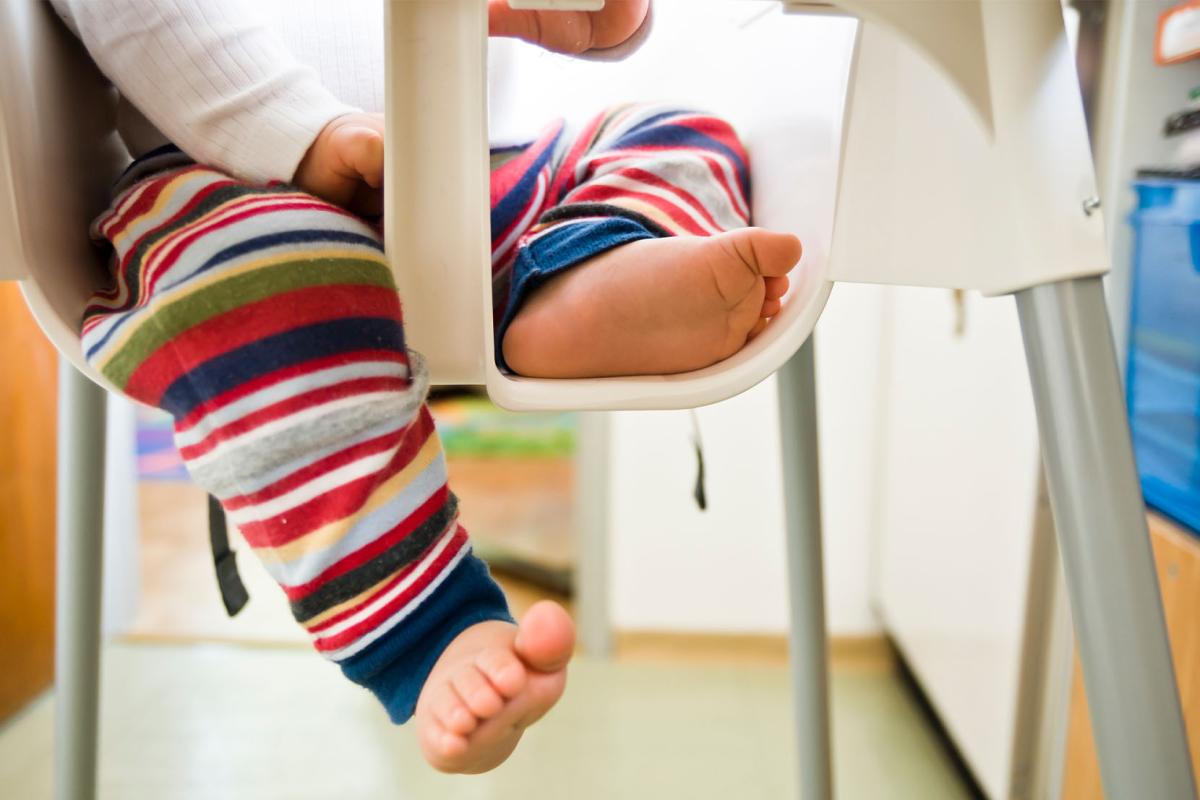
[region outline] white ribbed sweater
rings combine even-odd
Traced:
[[[289,180],[322,127],[339,115],[358,110],[381,112],[384,106],[384,0],[51,0],[53,6],[84,44],[95,61],[120,92],[119,133],[135,158],[170,141],[196,160],[251,181]],[[626,42],[606,50],[592,50],[581,57],[599,60],[620,60],[638,48],[651,32],[653,14],[649,14],[641,27]],[[493,51],[490,88],[505,80],[506,50]]]
[[[383,110],[383,5],[381,0],[52,0],[54,6],[83,42],[91,55],[121,93],[120,134],[135,157],[169,141],[196,159],[252,181],[288,180],[322,127],[336,116],[355,110]]]

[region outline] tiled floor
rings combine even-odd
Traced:
[[[114,644],[106,648],[100,796],[109,800],[240,800],[517,800],[619,798],[770,799],[794,797],[786,670],[778,666],[577,661],[562,705],[530,732],[513,758],[498,771],[479,777],[447,777],[432,772],[421,763],[409,728],[392,728],[369,696],[344,681],[332,666],[300,648],[221,645]],[[969,796],[908,695],[888,673],[859,672],[837,674],[833,680],[838,798],[934,800]],[[45,697],[0,730],[0,797],[27,800],[51,798],[53,702]]]
[[[126,640],[106,647],[100,784],[102,800],[502,800],[662,798],[776,800],[795,796],[787,667],[778,659],[683,658],[669,653],[609,662],[580,659],[573,665],[566,698],[551,715],[531,730],[512,760],[490,775],[466,778],[438,775],[422,763],[410,729],[391,726],[374,700],[309,651],[279,592],[253,558],[239,558],[253,601],[236,620],[223,615],[206,550],[204,494],[184,484],[156,483],[142,486],[142,606]],[[834,703],[838,798],[937,800],[970,796],[909,694],[889,671],[859,669],[834,675]],[[0,729],[0,800],[49,800],[52,794],[53,700],[46,696]],[[507,589],[517,612],[538,597],[515,583]]]

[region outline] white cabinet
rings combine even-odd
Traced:
[[[956,333],[958,311],[951,292],[927,289],[892,289],[885,323],[883,407],[874,592],[879,614],[982,787],[993,799],[1013,796],[1028,766],[1015,749],[1033,737],[1022,713],[1022,680],[1041,679],[1024,673],[1026,603],[1046,589],[1031,583],[1039,457],[1035,419],[1014,302],[1009,298],[988,299],[967,294],[963,329]]]

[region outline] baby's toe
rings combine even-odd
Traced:
[[[457,694],[477,718],[488,719],[499,713],[503,707],[505,701],[480,670],[475,665],[466,665],[457,672],[452,681]]]
[[[520,723],[522,727],[530,725],[541,719],[554,705],[562,695],[566,685],[566,670],[553,673],[534,673],[531,678],[525,695],[526,699],[524,711],[520,718]]]
[[[790,282],[787,276],[774,276],[765,278],[765,296],[769,299],[778,299],[783,297],[786,293],[789,287]]]
[[[777,315],[782,310],[782,303],[777,299],[769,299],[764,302],[761,311],[760,316],[764,318],[771,318]]]
[[[444,729],[448,732],[465,736],[473,731],[478,725],[478,720],[450,684],[443,686],[432,704],[432,710],[436,719]]]
[[[476,664],[481,672],[504,698],[510,699],[516,696],[525,686],[527,678],[526,669],[524,665],[511,649],[503,648],[490,648],[481,652],[476,659]]]
[[[469,744],[464,736],[449,731],[434,720],[421,728],[420,737],[422,747],[431,765],[442,770],[449,770],[453,768],[454,762],[466,754]]]
[[[567,612],[557,603],[544,600],[533,605],[522,617],[514,644],[514,651],[522,661],[536,671],[545,672],[555,672],[565,668],[572,655],[575,639],[574,624]]]

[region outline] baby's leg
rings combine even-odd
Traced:
[[[519,240],[510,265],[502,265],[500,292],[506,302],[496,336],[505,365],[521,375],[546,377],[578,377],[681,372],[705,367],[735,353],[777,313],[788,284],[786,274],[800,259],[800,243],[794,236],[745,227],[749,222],[749,176],[746,153],[730,125],[709,115],[658,107],[631,106],[600,114],[575,140],[560,144],[544,205],[551,206]]]
[[[363,223],[331,205],[283,187],[250,187],[209,169],[191,166],[147,178],[124,192],[94,232],[114,247],[117,278],[114,290],[95,296],[84,317],[83,344],[88,361],[129,396],[174,415],[176,442],[194,480],[217,498],[284,591],[315,646],[350,678],[375,693],[396,723],[417,715],[421,743],[432,764],[447,770],[481,770],[502,761],[520,737],[520,727],[538,718],[560,695],[573,640],[570,619],[552,603],[532,609],[519,629],[513,626],[502,594],[472,551],[457,512],[438,438],[424,400],[429,378],[419,357],[405,348],[399,301],[377,235]]]

